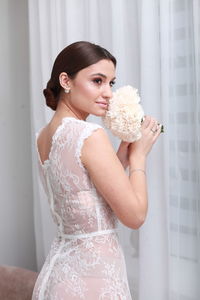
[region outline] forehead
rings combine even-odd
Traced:
[[[112,61],[110,60],[102,59],[104,60],[101,60],[96,63],[89,66],[85,68],[80,71],[79,70],[80,75],[92,75],[97,73],[101,73],[107,76],[108,77],[114,77],[115,75],[115,67]]]

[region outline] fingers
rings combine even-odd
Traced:
[[[161,132],[161,126],[163,125],[158,125],[158,129],[157,127],[156,131],[152,132],[154,141],[156,141],[156,140],[160,134]]]
[[[121,148],[128,148],[128,147],[130,143],[131,142],[121,141],[120,145],[118,146]]]
[[[145,116],[145,118],[142,124],[143,128],[150,128],[148,127],[153,128],[155,124],[159,124],[158,123],[155,118],[154,118],[150,116]]]
[[[145,116],[144,121],[143,120],[142,126],[143,128],[147,128],[149,125],[151,121],[151,117],[149,116]]]
[[[158,123],[154,123],[150,129],[150,131],[154,134],[158,131],[160,126],[159,127]]]
[[[161,128],[162,124],[161,126],[156,119],[150,116],[145,116],[144,122],[142,123],[142,127],[144,128],[147,133],[153,135],[155,138],[156,139],[159,135],[161,132]]]

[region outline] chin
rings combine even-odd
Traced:
[[[92,113],[96,116],[103,117],[106,115],[106,110],[102,111],[94,113]]]

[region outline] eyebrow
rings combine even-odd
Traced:
[[[92,76],[100,76],[106,79],[108,77],[104,74],[100,73],[94,73],[96,74],[92,74]],[[115,80],[117,78],[115,77],[111,80]]]

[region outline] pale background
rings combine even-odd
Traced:
[[[145,224],[138,230],[131,230],[120,226],[120,237],[126,258],[131,291],[135,300],[199,300],[200,296],[200,155],[200,104],[199,100],[200,38],[200,0],[45,0],[0,0],[0,76],[1,80],[0,103],[0,130],[1,142],[0,153],[1,161],[0,176],[1,200],[0,221],[0,264],[18,266],[39,271],[48,252],[54,231],[50,217],[46,198],[38,180],[35,156],[35,132],[49,120],[52,111],[45,107],[42,92],[50,75],[53,61],[60,50],[72,42],[79,40],[87,40],[102,45],[113,53],[118,59],[116,88],[129,83],[138,88],[142,99],[142,104],[146,113],[153,115],[165,125],[165,133],[160,139],[149,156],[147,171],[149,180],[149,213]],[[119,141],[110,134],[113,145],[116,149]],[[101,120],[91,116],[90,121],[99,123]]]

